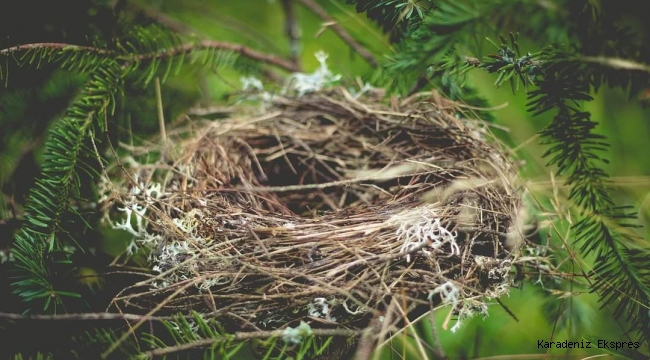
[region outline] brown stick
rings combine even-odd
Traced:
[[[299,66],[300,47],[300,30],[296,19],[295,8],[293,0],[283,0],[281,1],[285,17],[285,33],[289,39],[290,53],[290,58],[293,63],[297,66]]]
[[[75,321],[98,320],[139,320],[143,319],[148,320],[174,320],[176,317],[166,317],[150,316],[134,314],[112,313],[90,313],[68,314],[50,315],[28,314],[29,315],[0,312],[0,319],[5,319],[18,321],[23,320],[54,321]]]
[[[159,52],[148,54],[137,55],[133,60],[150,60],[164,58],[190,52],[197,50],[226,50],[241,54],[246,57],[279,67],[290,72],[297,72],[299,69],[292,63],[275,55],[260,52],[242,45],[212,40],[203,40],[196,43],[186,44],[163,53]]]
[[[296,72],[299,70],[296,65],[273,54],[263,53],[239,44],[209,40],[205,40],[195,43],[191,43],[182,45],[163,52],[157,52],[132,56],[122,55],[110,50],[87,46],[83,46],[63,43],[36,43],[20,45],[4,49],[0,49],[0,55],[9,55],[18,51],[40,49],[60,50],[64,49],[89,51],[97,53],[117,56],[121,60],[128,61],[142,61],[166,58],[191,52],[197,50],[225,50],[232,51],[246,57],[275,66],[290,72]]]
[[[101,54],[114,54],[114,52],[104,49],[87,46],[75,45],[63,43],[34,43],[30,44],[24,44],[11,47],[3,49],[0,49],[0,55],[8,56],[13,53],[25,50],[41,49],[60,50],[66,48],[77,50],[84,50],[93,52]]]
[[[159,123],[159,129],[163,144],[167,145],[167,138],[165,126],[165,122],[163,108],[161,90],[160,81],[159,77],[156,77],[155,82],[155,89],[157,108],[157,112]]]
[[[430,324],[432,332],[432,336],[434,344],[429,344],[434,346],[434,350],[435,358],[441,360],[448,358],[445,353],[443,348],[438,334],[436,322],[435,320],[434,311],[430,311],[429,316]]]
[[[372,333],[366,332],[361,337],[353,358],[355,360],[368,360],[371,358],[372,354],[375,349],[377,339]]]
[[[149,351],[143,354],[144,356],[149,358],[158,357],[181,351],[197,348],[207,347],[211,346],[219,341],[229,340],[228,335],[225,335],[223,339],[213,338],[203,339],[180,345],[157,349]],[[244,340],[268,338],[282,336],[285,332],[285,330],[274,330],[270,331],[237,332],[235,332],[230,339],[241,341]],[[346,337],[358,335],[364,332],[361,330],[338,329],[313,329],[312,332],[314,336],[341,336]]]
[[[312,0],[297,0],[304,6],[314,13],[326,22],[332,24],[331,27],[334,32],[373,67],[378,65],[376,60],[369,50],[368,50],[358,42],[341,27],[339,23],[326,12],[326,10]]]
[[[134,12],[141,12],[146,16],[154,20],[158,23],[179,34],[191,34],[198,32],[189,26],[159,11],[149,8],[140,6],[131,2],[127,2],[127,7]],[[247,37],[258,42],[262,43],[268,47],[278,50],[273,43],[260,34],[249,28],[245,28],[245,24],[240,23],[240,22],[218,14],[217,20],[221,25],[225,26],[234,31],[242,33]],[[262,74],[272,81],[278,83],[284,83],[285,79],[281,76],[274,73],[271,70],[263,69]],[[111,4],[113,8],[117,5],[117,0],[113,0]],[[202,39],[206,39],[206,36],[198,36]],[[295,62],[296,66],[299,67],[299,63]]]

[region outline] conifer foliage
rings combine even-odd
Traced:
[[[650,85],[650,52],[646,46],[648,34],[630,28],[600,2],[593,0],[559,0],[547,1],[513,0],[494,1],[444,0],[345,0],[345,4],[368,17],[388,35],[392,43],[381,66],[368,78],[398,93],[407,93],[435,87],[450,98],[483,108],[487,103],[465,78],[470,71],[484,71],[494,75],[496,88],[506,84],[515,92],[526,91],[530,115],[552,114],[552,120],[540,134],[548,165],[570,188],[568,200],[577,220],[570,225],[572,237],[565,246],[577,249],[581,256],[596,259],[593,269],[580,269],[591,291],[597,293],[603,306],[628,325],[631,336],[645,344],[650,341],[650,251],[647,240],[638,237],[636,215],[630,207],[617,204],[605,168],[609,140],[595,131],[598,125],[584,109],[584,103],[592,100],[591,94],[605,87],[624,89],[632,99],[637,97]],[[160,24],[125,24],[119,35],[109,41],[97,41],[94,46],[54,43],[21,44],[0,50],[0,76],[11,82],[8,62],[37,69],[43,64],[51,64],[85,76],[85,83],[63,116],[52,123],[44,148],[39,175],[30,191],[24,211],[22,226],[13,239],[12,248],[15,266],[13,289],[31,312],[65,313],[67,301],[82,296],[67,286],[65,278],[75,268],[72,253],[87,250],[75,240],[72,223],[91,227],[79,210],[80,204],[93,202],[92,194],[82,191],[83,179],[96,178],[104,160],[96,148],[105,148],[113,114],[120,103],[128,102],[126,90],[134,85],[147,86],[156,78],[164,80],[189,66],[234,68],[244,73],[261,73],[264,66],[287,73],[299,71],[297,64],[280,55],[270,54],[237,44],[183,37]],[[193,315],[201,330],[199,338],[193,335],[192,328],[182,317],[164,323],[177,345],[220,336],[218,326]],[[230,357],[238,349],[234,336],[208,343]],[[548,46],[528,52],[521,51],[517,33]],[[171,345],[151,334],[146,340],[154,349]],[[310,338],[301,353],[312,348],[322,353],[321,343]],[[644,357],[642,353],[626,353],[629,358]],[[489,54],[484,54],[485,45],[490,47]],[[479,112],[486,119],[492,114]],[[112,334],[109,343],[117,340]]]
[[[628,207],[615,205],[608,184],[608,175],[603,169],[608,143],[606,138],[593,130],[597,127],[589,112],[581,110],[583,103],[591,100],[590,91],[598,91],[603,85],[623,88],[632,97],[637,96],[650,79],[647,54],[639,44],[646,40],[644,33],[636,33],[600,10],[596,1],[561,1],[550,3],[522,1],[502,2],[436,1],[428,15],[408,13],[411,17],[422,17],[415,29],[406,33],[387,69],[398,85],[412,83],[424,74],[435,74],[434,84],[446,75],[460,75],[475,67],[496,74],[495,86],[509,83],[515,93],[521,86],[528,90],[529,110],[533,117],[548,112],[554,115],[553,121],[541,132],[543,144],[548,146],[545,156],[549,166],[556,167],[558,175],[565,175],[565,183],[570,186],[569,199],[580,218],[573,226],[574,240],[583,256],[596,255],[596,266],[590,271],[584,269],[592,291],[600,295],[603,307],[613,307],[615,315],[630,322],[632,331],[644,342],[649,342],[650,279],[644,265],[650,258],[647,242],[640,240],[630,228],[636,227],[636,214]],[[501,38],[500,45],[488,39],[497,52],[479,59],[480,49],[473,40],[483,34],[504,32],[503,23],[523,33],[529,33],[550,43],[547,48],[533,53],[522,54],[515,36],[511,34],[509,39]],[[543,6],[549,9],[541,15],[532,15]],[[457,57],[463,51],[470,55],[463,60]],[[382,21],[381,17],[368,12],[376,21]],[[514,13],[513,9],[521,9],[523,13]],[[448,92],[454,98],[458,93]],[[552,43],[559,39],[565,43]],[[561,32],[569,36],[560,37]]]

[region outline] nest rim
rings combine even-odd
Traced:
[[[510,238],[520,236],[522,201],[513,183],[517,173],[502,146],[487,137],[479,122],[455,117],[459,109],[428,101],[431,94],[407,99],[392,107],[387,106],[376,92],[359,99],[339,88],[298,98],[276,97],[259,113],[203,124],[191,130],[179,130],[177,153],[171,153],[157,168],[132,161],[129,175],[116,187],[128,220],[111,222],[135,235],[139,244],[149,248],[152,270],[159,274],[115,298],[113,302],[146,309],[161,298],[168,300],[167,310],[200,309],[231,323],[231,330],[279,328],[304,320],[322,327],[365,328],[371,320],[397,311],[398,298],[406,296],[411,305],[401,315],[419,306],[450,303],[461,317],[488,311],[480,297],[494,298],[507,292],[511,280],[507,274],[517,251]],[[329,207],[300,212],[315,198]],[[284,182],[272,181],[274,175],[285,173],[297,175]],[[413,153],[400,148],[407,132]],[[370,277],[389,272],[393,274],[377,281]],[[455,158],[444,152],[456,146]],[[492,222],[476,221],[493,215]],[[342,153],[341,144],[352,144]],[[286,315],[298,308],[298,316]],[[370,136],[374,125],[377,137]],[[318,152],[308,152],[319,144]]]

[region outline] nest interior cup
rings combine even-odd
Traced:
[[[493,140],[483,123],[458,117],[458,109],[427,94],[388,103],[373,91],[357,97],[339,88],[294,98],[277,96],[261,104],[248,105],[219,121],[193,121],[185,128],[176,130],[170,149],[155,163],[140,163],[130,156],[126,176],[114,175],[111,180],[122,203],[109,211],[115,225],[134,234],[135,244],[147,250],[154,276],[114,298],[121,309],[138,307],[149,310],[154,306],[170,312],[192,309],[216,318],[229,330],[274,329],[304,321],[314,326],[364,328],[374,320],[396,324],[406,314],[442,303],[451,305],[460,318],[486,310],[485,300],[506,294],[511,283],[508,272],[516,255],[521,197],[512,183],[516,173],[504,149]]]

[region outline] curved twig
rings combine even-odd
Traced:
[[[48,315],[34,314],[20,314],[0,312],[0,319],[5,319],[17,321],[24,320],[47,321],[74,321],[97,320],[130,320],[135,321],[144,319],[147,320],[154,320],[158,321],[163,320],[173,320],[177,318],[173,316],[150,316],[135,314],[113,313],[89,313],[67,314]]]
[[[147,358],[151,358],[163,356],[191,349],[209,347],[216,343],[224,340],[225,339],[213,338],[208,338],[195,341],[189,343],[152,350],[144,353],[142,355]],[[285,333],[285,329],[280,330],[243,332],[237,332],[232,335],[230,339],[241,341],[255,339],[262,339],[276,337],[282,337]],[[342,329],[311,329],[313,336],[337,336],[344,337],[357,336],[365,332],[364,330]]]
[[[196,43],[185,44],[165,52],[159,52],[139,55],[133,60],[148,60],[159,59],[183,54],[198,50],[226,50],[234,52],[246,57],[275,66],[290,72],[296,72],[300,69],[291,62],[272,54],[265,53],[249,48],[244,45],[212,40],[203,40]]]
[[[239,44],[210,40],[203,40],[196,43],[189,43],[164,51],[142,54],[131,56],[125,56],[110,50],[93,47],[63,43],[40,43],[24,44],[4,49],[0,49],[0,55],[8,56],[14,53],[27,50],[36,50],[40,49],[61,50],[65,49],[74,50],[86,51],[109,55],[118,56],[127,61],[142,61],[159,59],[171,57],[187,53],[198,50],[225,50],[234,52],[246,57],[283,69],[289,72],[295,72],[299,71],[298,67],[292,63],[275,55],[261,52]]]
[[[337,35],[373,67],[376,67],[378,64],[371,52],[358,42],[349,34],[343,29],[339,23],[326,12],[326,10],[312,0],[296,0],[308,9],[326,22]]]

